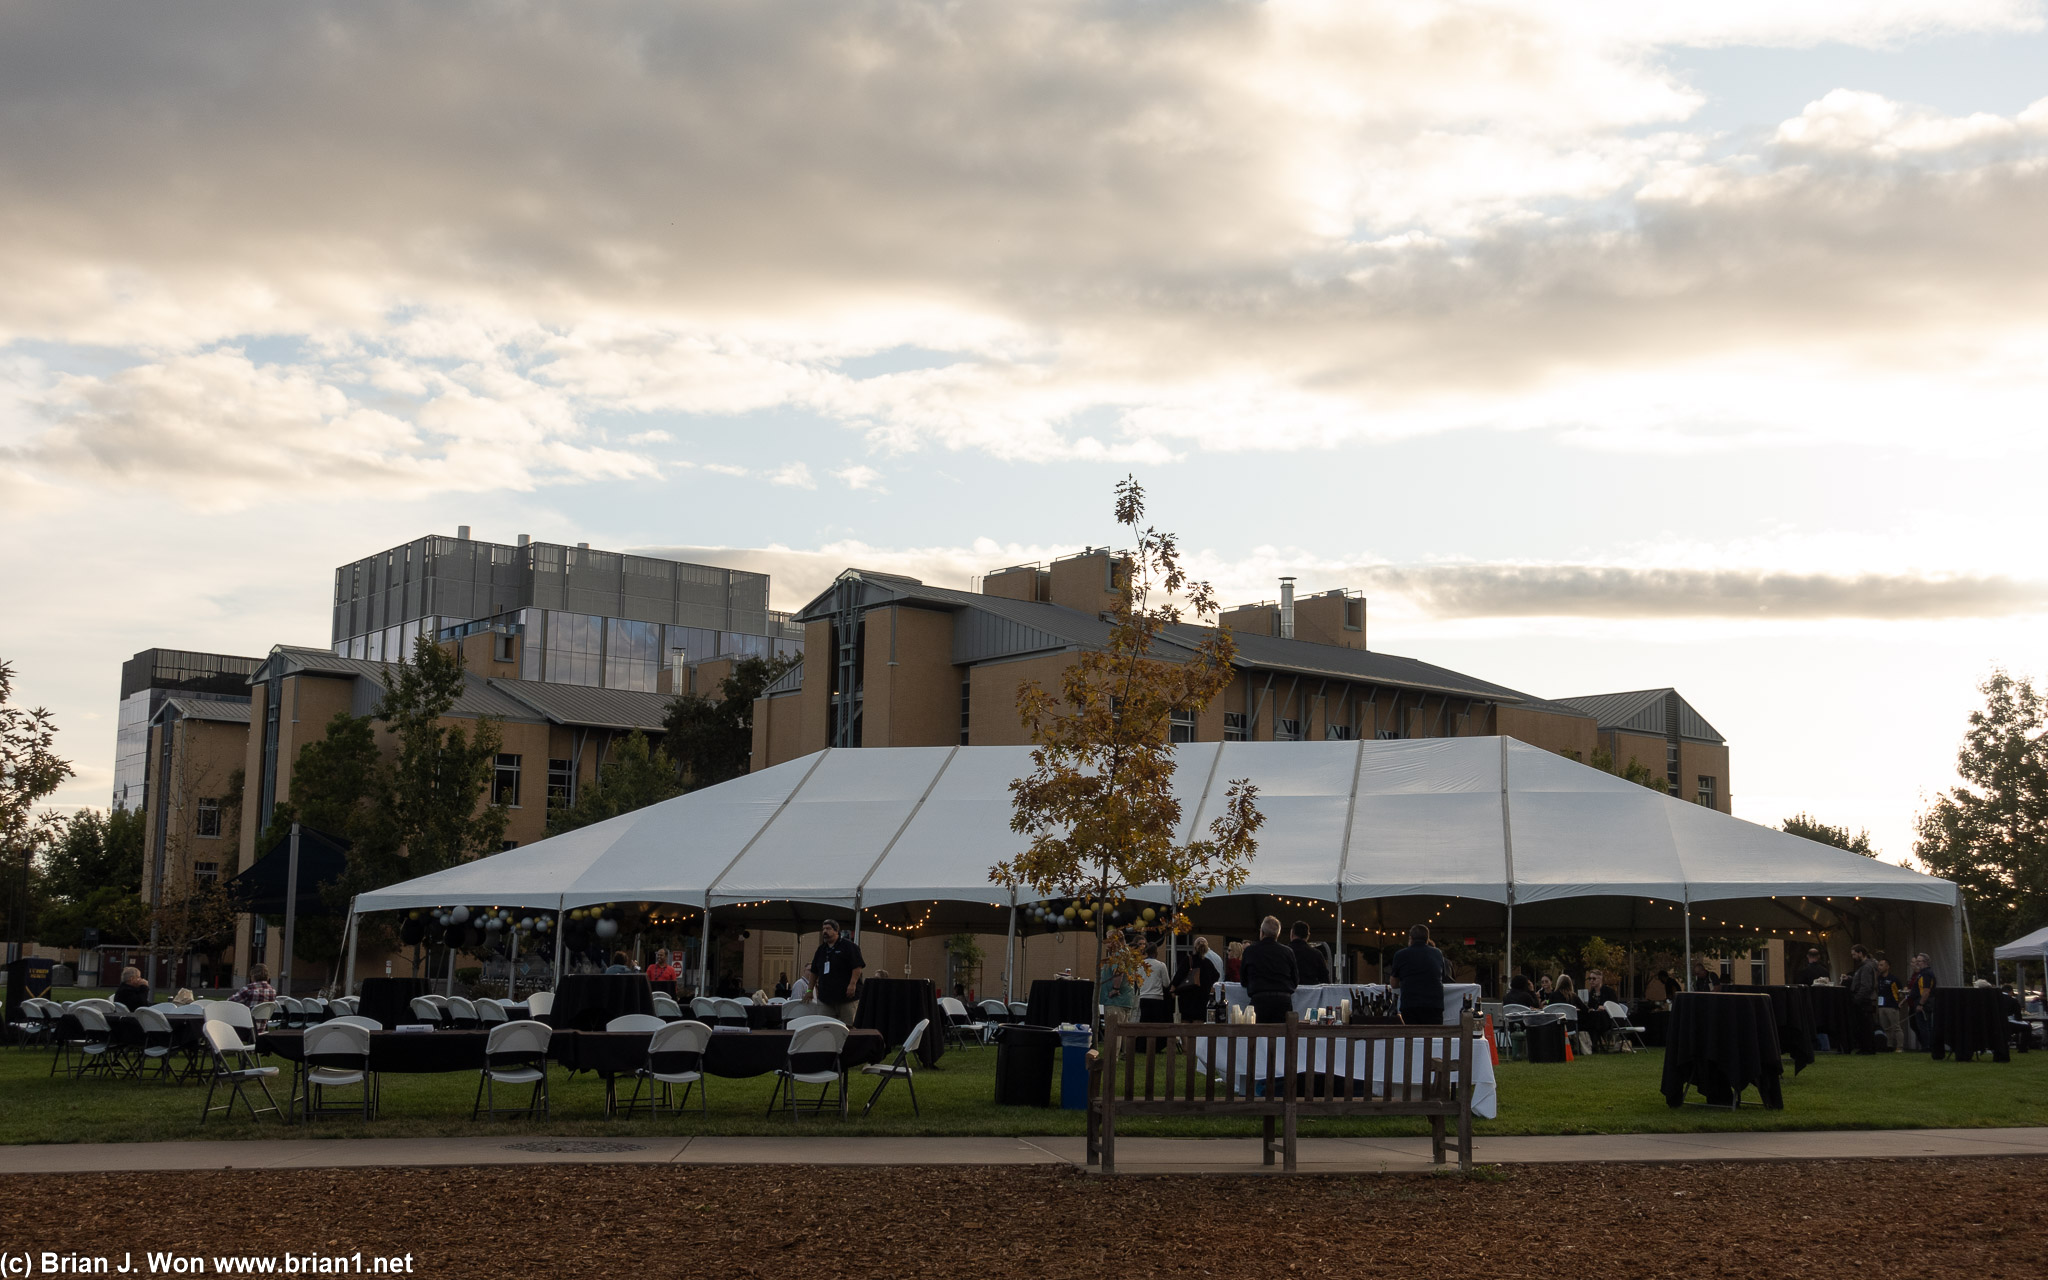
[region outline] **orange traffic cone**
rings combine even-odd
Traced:
[[[1487,1012],[1485,1019],[1486,1039],[1493,1065],[1498,1068],[1499,1063],[1498,1048],[1493,1020],[1491,1014]]]
[[[1571,1035],[1567,1032],[1565,1040],[1565,1046],[1566,1062],[1569,1064],[1575,1061]]]

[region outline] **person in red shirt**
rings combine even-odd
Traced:
[[[650,982],[676,982],[679,973],[670,962],[671,956],[668,950],[662,949],[657,951],[653,961],[646,970],[646,975]]]

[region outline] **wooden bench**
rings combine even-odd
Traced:
[[[1290,1015],[1285,1024],[1123,1024],[1110,1026],[1094,1060],[1088,1123],[1088,1161],[1113,1174],[1119,1118],[1172,1115],[1258,1117],[1262,1122],[1263,1164],[1271,1166],[1279,1155],[1285,1172],[1296,1171],[1298,1127],[1302,1118],[1415,1115],[1430,1118],[1434,1163],[1445,1164],[1447,1151],[1455,1150],[1461,1173],[1472,1168],[1472,1063],[1477,1029],[1473,1013],[1465,1013],[1456,1027],[1381,1025],[1310,1026]]]

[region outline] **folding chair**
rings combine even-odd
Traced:
[[[111,1029],[104,1015],[97,1009],[86,1006],[86,1002],[78,1002],[59,1019],[56,1037],[61,1052],[52,1061],[51,1075],[54,1075],[60,1064],[76,1079],[92,1071],[104,1071],[111,1064],[113,1047]]]
[[[442,1009],[429,998],[423,996],[411,999],[409,1005],[412,1016],[425,1024],[437,1027],[442,1024]]]
[[[448,997],[446,1001],[446,1016],[450,1024],[456,1029],[476,1029],[479,1024],[478,1016],[475,1004],[465,997]]]
[[[369,1067],[370,1037],[368,1030],[348,1022],[332,1020],[308,1028],[303,1037],[304,1087],[304,1113],[309,1121],[322,1114],[335,1114],[358,1110],[357,1106],[329,1107],[324,1102],[325,1089],[361,1086],[362,1096],[358,1109],[365,1124],[374,1116],[376,1105],[376,1079]]]
[[[665,992],[657,991],[652,994],[655,1014],[667,1020],[681,1019],[681,1007],[674,998]]]
[[[199,1122],[203,1125],[208,1115],[217,1109],[231,1113],[234,1099],[241,1098],[254,1121],[264,1110],[283,1116],[267,1089],[267,1080],[279,1074],[278,1067],[254,1065],[255,1051],[242,1043],[235,1028],[228,1023],[208,1018],[204,1024],[203,1031],[213,1056],[214,1070]],[[263,1109],[256,1109],[244,1090],[249,1083],[257,1084],[269,1104]],[[229,1095],[220,1107],[213,1106],[212,1099],[222,1083],[229,1085]]]
[[[230,1027],[239,1038],[243,1049],[252,1052],[255,1048],[255,1023],[250,1006],[231,1001],[210,1002],[207,1012],[207,1024],[223,1023]]]
[[[177,1076],[170,1065],[175,1046],[175,1033],[167,1017],[153,1008],[144,1007],[133,1010],[133,1018],[141,1034],[141,1041],[135,1051],[136,1057],[134,1075],[140,1081],[148,1064],[155,1063],[158,1078],[175,1082]]]
[[[553,991],[536,991],[530,993],[527,999],[528,1013],[534,1018],[551,1015],[554,996]]]
[[[626,1113],[629,1117],[638,1107],[642,1085],[648,1088],[647,1108],[652,1116],[658,1106],[666,1106],[672,1115],[679,1112],[672,1088],[679,1084],[685,1086],[682,1101],[685,1105],[693,1087],[697,1091],[701,1114],[708,1114],[707,1082],[703,1068],[703,1056],[713,1031],[701,1022],[686,1020],[663,1024],[651,1037],[646,1061],[637,1071],[634,1091],[627,1104]],[[660,1085],[660,1101],[658,1105],[653,1088]]]
[[[609,1019],[604,1028],[605,1032],[657,1032],[669,1025],[655,1015],[643,1014],[626,1014]]]
[[[547,1025],[530,1019],[499,1024],[489,1031],[486,1046],[486,1064],[480,1072],[479,1088],[472,1115],[474,1121],[481,1113],[495,1119],[499,1114],[548,1115],[547,1072],[547,1051],[552,1031]],[[497,1109],[494,1102],[494,1085],[532,1085],[533,1095],[525,1109]]]
[[[1644,1028],[1630,1024],[1626,1007],[1617,1001],[1605,1001],[1602,1006],[1603,1010],[1609,1014],[1613,1024],[1610,1032],[1618,1043],[1633,1037],[1638,1049],[1647,1049]]]
[[[806,1000],[802,1001],[787,1001],[778,1008],[785,1029],[792,1027],[801,1019],[815,1017],[832,1017],[831,1010],[820,1002]]]
[[[849,1028],[835,1020],[821,1020],[795,1028],[791,1034],[785,1065],[776,1071],[777,1081],[769,1102],[767,1114],[773,1114],[779,1098],[793,1119],[805,1109],[812,1114],[822,1113],[833,1088],[837,1089],[839,1113],[843,1119],[847,1112],[846,1082],[843,1061],[843,1049]],[[815,1102],[800,1106],[796,1091],[799,1084],[820,1086],[820,1094]]]
[[[735,999],[721,998],[712,1001],[716,1016],[717,1025],[729,1027],[746,1028],[750,1026],[747,1011],[747,1004]]]
[[[921,1116],[914,1085],[914,1069],[911,1062],[929,1025],[929,1018],[919,1022],[906,1038],[893,1062],[885,1064],[871,1063],[861,1067],[862,1074],[880,1077],[863,1111],[863,1118],[870,1113],[881,1093],[892,1080],[901,1078],[910,1092],[914,1115]]]
[[[970,1037],[982,1039],[985,1029],[983,1024],[972,1021],[963,1002],[955,996],[938,997],[937,1003],[946,1021],[946,1033],[950,1042],[961,1048],[967,1047]]]
[[[485,1028],[511,1020],[502,1002],[492,998],[482,998],[473,1002],[479,1025]]]

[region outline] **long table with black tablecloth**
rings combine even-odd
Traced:
[[[1931,1031],[1930,1054],[1936,1061],[1952,1053],[1958,1061],[1968,1061],[1977,1053],[1989,1052],[1995,1062],[2007,1062],[2010,1058],[2005,995],[1996,989],[1969,987],[1936,987],[1928,1006]]]
[[[413,1025],[421,1022],[410,1009],[413,998],[430,994],[430,981],[424,978],[372,977],[361,981],[357,1011],[358,1015],[379,1021],[387,1030],[400,1025]]]
[[[1826,1036],[1830,1052],[1845,1054],[1855,1051],[1854,1041],[1857,1022],[1852,994],[1846,986],[1812,985],[1806,988],[1812,1009],[1813,1031],[1816,1037]]]
[[[489,1032],[481,1030],[435,1030],[424,1032],[379,1031],[369,1033],[369,1070],[381,1074],[429,1074],[482,1070]],[[303,1061],[303,1030],[283,1030],[260,1033],[256,1043],[257,1051],[297,1064]]]
[[[1024,1023],[1031,1026],[1054,1027],[1067,1023],[1085,1026],[1091,1025],[1094,1012],[1094,983],[1079,979],[1039,979],[1031,984]]]
[[[645,1063],[652,1034],[645,1032],[561,1032],[551,1038],[549,1053],[558,1063],[573,1070],[591,1070],[604,1081],[606,1114],[617,1110],[616,1079],[631,1075]],[[706,1046],[702,1068],[707,1075],[725,1078],[746,1078],[767,1074],[785,1065],[792,1033],[784,1031],[749,1032],[733,1028],[714,1031]],[[871,1030],[850,1030],[840,1056],[842,1071],[851,1072],[868,1063],[880,1061],[887,1050],[882,1033]]]
[[[945,1015],[939,1008],[932,981],[925,979],[890,979],[873,978],[862,981],[859,1005],[853,1023],[854,1028],[877,1031],[889,1045],[903,1044],[918,1022],[927,1020],[931,1023],[921,1041],[916,1055],[923,1066],[933,1066],[946,1049]]]
[[[783,1024],[782,1006],[742,1003],[750,1030],[779,1030]],[[707,1013],[701,1014],[684,1005],[679,1019],[700,1021],[708,1025],[717,1025],[716,1015]],[[662,1015],[668,1022],[679,1018]]]
[[[1814,1020],[1810,987],[1802,985],[1771,985],[1759,986],[1730,984],[1720,989],[1727,994],[1766,994],[1772,1001],[1781,1051],[1793,1060],[1795,1076],[1815,1061]]]
[[[1698,1089],[1708,1103],[1725,1106],[1738,1103],[1742,1090],[1754,1086],[1767,1109],[1782,1109],[1782,1063],[1776,1031],[1776,1014],[1769,996],[1758,994],[1698,992],[1673,994],[1667,1034],[1661,1088],[1669,1107],[1681,1106],[1688,1086]]]
[[[552,1009],[546,1020],[557,1030],[601,1031],[612,1018],[630,1014],[653,1014],[652,988],[643,972],[613,975],[569,975],[561,978],[555,991]]]

